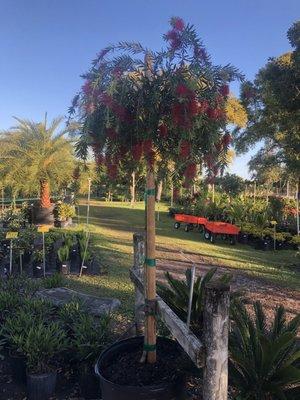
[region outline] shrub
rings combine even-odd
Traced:
[[[54,357],[68,348],[69,342],[64,331],[58,322],[50,322],[47,326],[43,321],[31,327],[28,332],[18,336],[18,342],[20,350],[27,358],[27,365],[30,373],[39,374],[50,372],[52,370]]]
[[[57,253],[59,259],[61,263],[67,262],[69,260],[70,252],[69,246],[65,244],[64,246],[60,247]]]
[[[91,315],[81,314],[78,318],[73,325],[73,332],[74,336],[72,342],[73,347],[78,361],[86,363],[92,365],[100,354],[103,349],[107,344],[109,340],[110,334],[110,316],[106,315],[102,316],[99,320],[95,320]]]
[[[58,273],[56,273],[51,276],[47,277],[43,279],[43,286],[47,289],[55,288],[58,287],[62,287],[64,284],[64,279],[62,275]]]
[[[178,280],[174,278],[167,272],[165,276],[170,287],[158,283],[158,293],[173,310],[177,314],[179,318],[185,321],[187,320],[191,277],[191,271],[189,268],[186,272],[186,281]],[[194,285],[191,314],[191,326],[193,331],[197,333],[201,332],[202,328],[204,299],[204,289],[206,284],[212,280],[216,272],[217,268],[212,268],[204,275],[196,278]],[[223,274],[218,280],[224,283],[228,283],[232,277],[230,274]]]
[[[72,205],[58,201],[55,205],[53,212],[55,220],[60,221],[65,221],[76,216],[75,207]]]
[[[285,399],[292,386],[300,384],[300,371],[299,366],[300,352],[297,348],[297,331],[300,325],[300,314],[288,323],[285,318],[285,311],[282,306],[277,309],[273,320],[271,326],[266,325],[266,317],[262,309],[260,302],[256,302],[253,307],[254,311],[254,316],[253,320],[244,305],[236,301],[231,310],[232,318],[234,322],[232,332],[230,333],[229,348],[230,353],[229,374],[232,385],[236,388],[241,399],[246,400],[254,400]]]

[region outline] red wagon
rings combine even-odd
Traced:
[[[174,227],[175,229],[179,229],[181,225],[181,223],[185,223],[186,224],[184,229],[187,232],[195,227],[200,228],[204,226],[207,221],[207,219],[203,217],[193,216],[194,215],[180,214],[175,214],[175,220]]]
[[[209,239],[213,244],[215,240],[215,238],[219,235],[223,235],[221,236],[225,239],[229,239],[229,240],[231,244],[235,244],[237,236],[240,232],[240,228],[235,225],[228,223],[216,221],[207,221],[205,225],[205,231],[204,235],[206,239]]]

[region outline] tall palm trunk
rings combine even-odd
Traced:
[[[50,186],[49,181],[45,180],[41,180],[43,181],[40,181],[40,204],[42,208],[48,208],[51,206],[50,195]]]
[[[135,190],[136,186],[135,171],[133,171],[131,175],[130,193],[131,195],[131,207],[134,207],[135,201]]]

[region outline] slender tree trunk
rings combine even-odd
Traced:
[[[157,185],[156,200],[158,202],[162,201],[161,200],[161,198],[163,187],[163,181],[161,180],[160,179]]]
[[[42,208],[48,208],[51,206],[50,195],[50,186],[49,181],[45,180],[41,181],[40,182],[40,204]]]
[[[154,173],[149,167],[147,173],[146,198],[147,205],[146,208],[146,255],[145,266],[146,270],[145,272],[147,287],[146,294],[149,305],[155,301],[156,297],[156,281],[155,246],[155,186]],[[145,346],[147,353],[147,363],[156,363],[156,316],[150,313],[148,313],[146,317],[146,325]]]
[[[135,202],[135,190],[136,184],[135,175],[135,171],[133,171],[131,175],[131,183],[130,188],[131,202],[131,206],[133,209]]]

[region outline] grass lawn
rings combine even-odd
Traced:
[[[121,314],[131,319],[133,307],[133,286],[129,279],[128,270],[132,265],[132,233],[138,231],[142,231],[144,226],[144,203],[138,203],[133,210],[128,203],[108,203],[92,200],[90,210],[90,229],[101,256],[102,263],[108,273],[101,276],[85,276],[81,278],[69,277],[69,286],[95,295],[116,297],[120,299],[122,303]],[[245,274],[254,275],[283,286],[296,289],[300,287],[300,274],[293,266],[296,262],[296,251],[258,251],[246,245],[231,246],[219,240],[214,244],[204,240],[202,235],[197,232],[186,233],[183,229],[175,230],[173,226],[173,221],[167,214],[168,206],[160,205],[160,219],[156,227],[158,250],[166,250],[170,254],[169,258],[180,259],[179,251],[182,250],[187,253],[191,252],[202,256],[205,262],[242,270]],[[84,203],[80,207],[80,215],[79,222],[85,223],[86,207]]]

